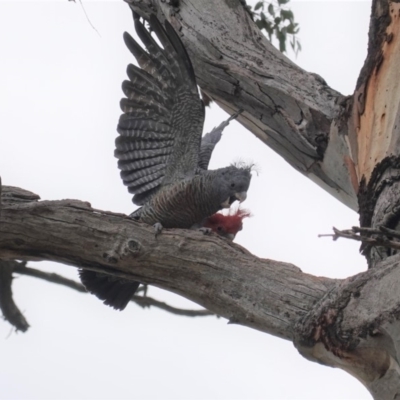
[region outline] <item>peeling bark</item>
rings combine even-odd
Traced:
[[[388,156],[397,155],[400,142],[398,131],[400,127],[400,111],[399,107],[400,97],[399,67],[400,63],[400,3],[381,1],[375,1],[373,8],[375,12],[371,20],[369,54],[359,80],[359,87],[356,92],[356,96],[361,96],[361,89],[363,89],[363,104],[352,111],[358,115],[355,130],[351,133],[356,136],[357,146],[354,150],[354,157],[357,161],[357,169],[359,178],[364,177],[368,182],[376,165],[383,161]]]
[[[297,336],[295,340],[296,345],[302,355],[309,359],[323,364],[341,368],[353,375],[365,385],[376,399],[393,399],[400,394],[400,386],[399,351],[398,342],[399,332],[400,300],[398,296],[398,289],[400,282],[400,258],[398,254],[379,264],[379,268],[375,268],[343,281],[337,290],[331,292],[306,316],[299,320],[296,326]]]

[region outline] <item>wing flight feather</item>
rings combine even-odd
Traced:
[[[126,98],[121,100],[122,114],[117,128],[119,136],[116,140],[115,155],[118,159],[118,165],[121,171],[121,177],[129,192],[134,194],[133,200],[134,204],[143,205],[162,186],[193,176],[197,170],[201,137],[204,120],[204,108],[198,94],[194,72],[190,59],[178,35],[167,21],[165,29],[153,14],[150,18],[150,26],[157,36],[162,46],[158,45],[156,41],[140,21],[138,17],[134,15],[136,33],[144,45],[144,50],[128,33],[124,33],[124,40],[128,48],[136,59],[140,67],[129,65],[127,69],[129,81],[124,81],[122,87]]]

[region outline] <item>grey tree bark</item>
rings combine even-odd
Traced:
[[[375,399],[394,399],[400,396],[400,297],[398,293],[400,282],[400,255],[384,246],[363,246],[371,269],[342,281],[310,276],[294,266],[276,261],[259,259],[241,247],[217,237],[184,230],[168,230],[155,239],[151,228],[139,224],[123,215],[93,210],[88,203],[75,200],[38,201],[34,194],[25,194],[24,202],[16,202],[22,195],[14,188],[3,188],[0,227],[0,257],[4,260],[51,260],[155,285],[179,294],[236,323],[240,324],[292,341],[300,353],[309,360],[345,370],[366,386]],[[371,15],[368,55],[352,96],[345,97],[327,85],[321,77],[303,70],[277,51],[259,31],[238,0],[181,0],[178,8],[162,0],[128,0],[134,10],[145,17],[154,11],[160,19],[167,18],[180,34],[193,62],[199,86],[223,108],[230,112],[243,108],[239,121],[298,170],[354,210],[359,210],[361,227],[385,227],[397,230],[400,218],[400,161],[398,144],[400,139],[400,3],[396,1],[374,0]]]

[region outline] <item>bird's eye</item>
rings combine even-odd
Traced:
[[[218,226],[217,229],[218,231],[222,231],[222,227],[220,226]]]
[[[231,183],[230,187],[233,188],[235,187],[235,183]]]

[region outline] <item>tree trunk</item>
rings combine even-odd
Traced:
[[[167,230],[156,239],[151,228],[137,223],[123,215],[93,210],[89,204],[75,200],[37,202],[35,195],[24,192],[24,202],[17,202],[23,192],[5,186],[2,193],[0,255],[2,259],[50,260],[155,285],[179,294],[236,323],[293,341],[300,353],[308,359],[347,371],[364,384],[376,399],[393,399],[400,395],[399,361],[400,305],[398,290],[400,283],[400,257],[386,247],[363,246],[371,268],[366,272],[344,280],[335,280],[307,275],[293,265],[270,260],[258,259],[241,247],[214,236],[205,236],[195,231]],[[352,97],[345,97],[328,86],[322,78],[301,69],[276,50],[259,31],[238,0],[201,0],[181,0],[178,9],[161,0],[128,0],[132,8],[144,17],[155,11],[161,20],[166,17],[180,34],[193,62],[198,82],[203,90],[227,111],[243,108],[239,121],[292,165],[352,209],[359,210],[361,226],[398,229],[400,209],[400,156],[398,148],[400,124],[400,81],[400,3],[377,0],[373,2],[369,39],[369,52]]]

